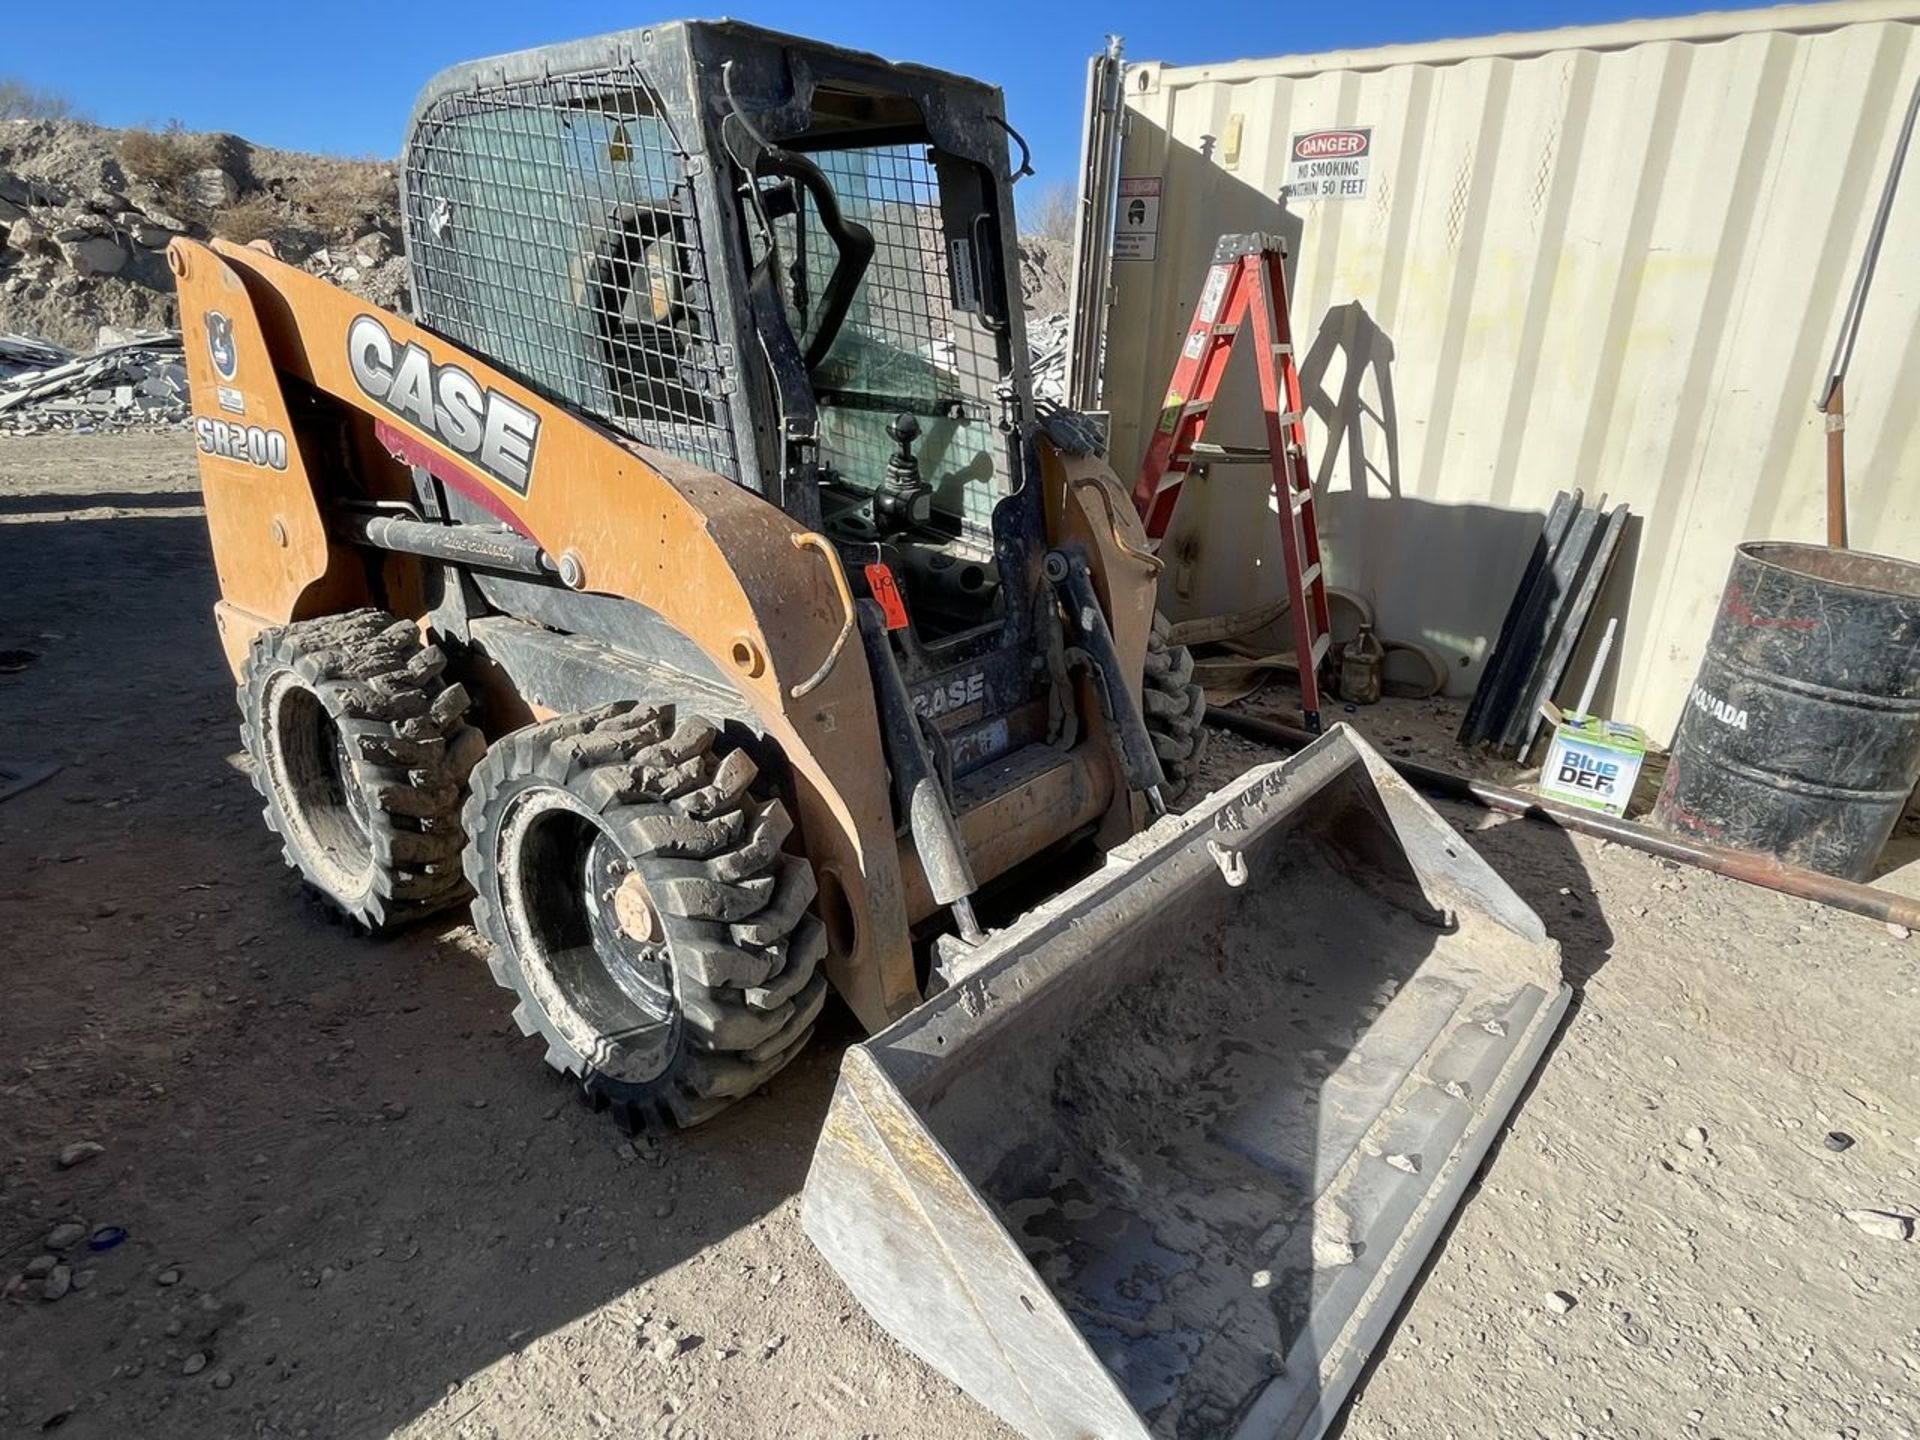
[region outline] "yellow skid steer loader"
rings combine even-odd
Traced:
[[[292,869],[356,924],[377,931],[467,903],[519,1027],[594,1103],[639,1126],[694,1125],[767,1082],[807,1043],[830,986],[874,1039],[851,1051],[804,1201],[809,1232],[893,1333],[1030,1435],[1307,1434],[1332,1412],[1541,1052],[1566,997],[1539,921],[1346,731],[1171,817],[1200,760],[1204,698],[1153,609],[1158,568],[1121,485],[1073,417],[1035,413],[1018,300],[1008,127],[993,87],[730,23],[666,24],[456,67],[428,84],[408,128],[401,180],[411,313],[388,313],[252,247],[173,242],[224,641],[263,809]]]

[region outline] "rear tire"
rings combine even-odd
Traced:
[[[578,1079],[590,1099],[632,1128],[686,1127],[702,1122],[769,1080],[805,1046],[825,998],[825,979],[815,971],[827,948],[824,926],[807,911],[816,893],[811,866],[781,849],[792,827],[783,803],[748,795],[756,770],[745,752],[718,747],[718,727],[699,717],[623,702],[525,727],[499,741],[476,769],[465,813],[474,925],[487,941],[493,978],[518,997],[513,1015],[523,1034],[543,1039],[547,1064]]]
[[[463,723],[469,700],[463,687],[440,680],[446,659],[437,646],[423,645],[417,626],[383,611],[367,609],[267,629],[256,636],[242,670],[238,693],[244,741],[269,827],[282,837],[284,859],[331,906],[371,933],[392,929],[463,900],[467,894],[460,859],[465,838],[458,818],[464,780],[485,744],[478,731]]]
[[[1204,726],[1206,703],[1203,687],[1193,680],[1194,660],[1187,646],[1169,643],[1170,623],[1157,611],[1154,615],[1144,669],[1143,706],[1145,722],[1166,781],[1162,797],[1171,805],[1187,792],[1206,752],[1207,732]]]

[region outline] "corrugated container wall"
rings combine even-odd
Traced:
[[[1914,6],[1843,2],[1456,43],[1174,69],[1153,63],[1130,66],[1121,221],[1157,231],[1148,242],[1117,243],[1103,402],[1113,412],[1115,464],[1136,465],[1217,237],[1224,232],[1272,230],[1285,238],[1323,539],[1335,584],[1369,593],[1384,637],[1421,640],[1447,657],[1451,694],[1469,694],[1527,557],[1541,517],[1558,488],[1628,502],[1636,517],[1567,688],[1574,690],[1606,617],[1622,617],[1622,637],[1596,707],[1666,736],[1676,720],[1711,622],[1734,545],[1745,538],[1824,539],[1824,420],[1813,407],[1920,59]],[[1855,547],[1911,556],[1920,551],[1920,159],[1894,209],[1846,390],[1852,538]],[[1222,468],[1189,486],[1161,552],[1170,561],[1162,603],[1177,617],[1246,609],[1283,593],[1263,470]],[[1292,135],[1328,127],[1370,127],[1366,192],[1354,199],[1282,199]],[[1261,440],[1251,365],[1239,354],[1208,440],[1257,445]],[[1158,212],[1124,212],[1159,180]]]

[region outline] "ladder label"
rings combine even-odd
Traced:
[[[1163,402],[1157,427],[1158,433],[1169,434],[1174,432],[1185,404],[1185,398],[1177,392],[1169,390]]]
[[[1233,265],[1214,265],[1210,270],[1197,311],[1196,330],[1204,326],[1209,326],[1217,319]]]

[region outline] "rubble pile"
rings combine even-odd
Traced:
[[[1028,314],[1026,333],[1033,393],[1036,400],[1063,402],[1066,396],[1068,372],[1068,317],[1062,312],[1045,314]]]
[[[22,434],[64,429],[81,433],[183,424],[188,417],[188,385],[178,333],[162,331],[122,332],[105,327],[92,354],[77,357],[59,347],[27,337],[0,335],[0,433]]]
[[[62,347],[22,335],[0,334],[0,382],[4,382],[23,372],[58,364],[72,358],[71,353]]]
[[[1019,238],[1017,248],[1018,277],[1022,294],[1030,312],[1049,314],[1069,310],[1071,303],[1071,237],[1041,233],[1024,233]]]

